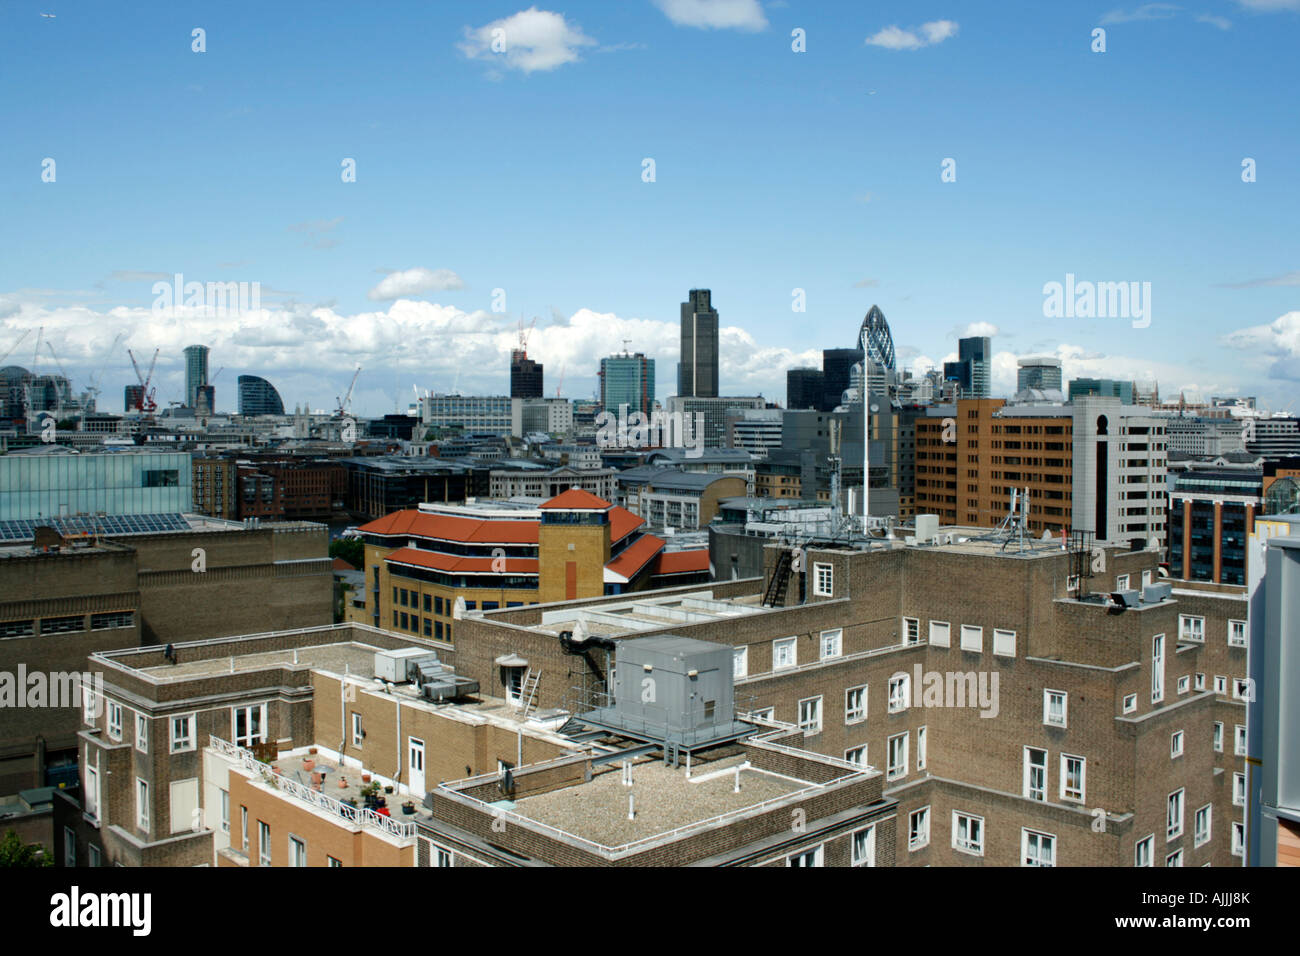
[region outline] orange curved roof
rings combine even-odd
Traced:
[[[618,506],[610,508],[609,516],[611,531],[611,543],[616,543],[646,523],[644,520],[626,509]]]
[[[629,581],[651,562],[665,545],[665,540],[645,533],[605,566],[607,570],[619,575]]]
[[[537,575],[538,571],[538,559],[505,557],[505,568],[493,568],[494,558],[486,557],[482,558],[451,555],[406,547],[396,550],[384,558],[387,562],[412,566],[451,573],[508,574]]]
[[[407,508],[361,526],[358,530],[363,533],[386,536],[410,536],[467,543],[537,544],[539,520],[487,520],[449,515],[431,514]]]
[[[611,508],[611,503],[587,491],[577,488],[571,488],[542,504],[540,508],[547,509],[605,510]]]
[[[710,569],[709,553],[706,549],[659,553],[654,569],[654,574],[663,575],[706,572]]]

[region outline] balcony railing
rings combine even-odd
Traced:
[[[332,814],[347,822],[376,828],[399,839],[408,839],[415,836],[417,826],[412,822],[402,822],[368,809],[353,807],[287,777],[257,759],[252,752],[210,734],[209,746],[218,753],[237,762],[247,771],[261,778],[271,786],[303,802]]]

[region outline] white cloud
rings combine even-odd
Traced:
[[[707,29],[736,29],[755,32],[767,29],[768,23],[758,0],[653,0],[654,4],[676,25]]]
[[[1129,11],[1118,9],[1109,12],[1101,17],[1100,24],[1107,25],[1128,22],[1167,19],[1173,18],[1181,8],[1175,4],[1163,3],[1147,3]]]
[[[454,271],[447,269],[430,270],[425,268],[414,268],[408,270],[392,272],[367,293],[367,297],[373,301],[393,300],[403,297],[417,295],[433,290],[447,290],[462,289],[464,285],[463,281]]]
[[[1220,283],[1220,287],[1237,289],[1246,288],[1282,286],[1283,287],[1300,286],[1300,269],[1285,274],[1233,283]]]
[[[1300,10],[1300,0],[1236,0],[1238,5],[1250,10],[1265,12],[1292,10]]]
[[[960,25],[947,19],[923,23],[918,29],[904,30],[892,24],[866,39],[866,44],[894,50],[910,50],[935,45],[957,34]]]
[[[1225,31],[1232,28],[1232,22],[1225,18],[1220,16],[1208,14],[1200,14],[1195,17],[1196,21],[1214,26],[1221,30]]]
[[[952,335],[959,338],[974,337],[994,337],[1000,334],[999,327],[994,324],[982,321],[968,324],[963,328],[953,329]]]
[[[597,45],[596,40],[584,34],[580,27],[568,23],[562,14],[530,8],[478,28],[465,28],[465,41],[457,45],[467,58],[487,60],[527,73],[552,70],[580,59],[579,52],[582,47]]]

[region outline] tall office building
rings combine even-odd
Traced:
[[[238,402],[239,414],[243,416],[270,415],[284,415],[284,405],[278,392],[270,382],[258,376],[242,375],[238,377]]]
[[[1133,382],[1090,378],[1077,378],[1070,381],[1068,391],[1068,399],[1072,401],[1081,396],[1095,395],[1105,397],[1118,397],[1123,405],[1135,404],[1135,399]]]
[[[852,368],[863,360],[864,353],[861,349],[847,348],[823,349],[823,396],[820,411],[833,411],[843,401],[843,392],[849,388]]]
[[[1062,391],[1062,368],[1060,360],[1052,357],[1031,357],[1018,360],[1017,392],[1028,389],[1049,390]]]
[[[199,387],[208,385],[208,360],[209,348],[202,345],[191,345],[183,350],[186,369],[186,405],[192,408],[196,407]]]
[[[964,398],[989,398],[991,387],[991,340],[987,337],[969,337],[959,339],[959,355],[956,362],[944,362],[944,380],[957,382],[960,388],[960,395]]]
[[[530,360],[524,350],[516,349],[511,351],[510,385],[510,398],[542,398],[544,389],[543,364]]]
[[[678,395],[682,397],[717,397],[719,393],[719,314],[710,304],[710,289],[689,291],[688,301],[681,304],[680,362],[678,368]]]
[[[653,410],[655,399],[655,361],[638,352],[634,354],[626,353],[601,359],[600,377],[601,408],[617,416],[621,405],[628,405],[628,412],[639,411],[648,416]]]
[[[824,382],[824,374],[820,369],[804,367],[787,370],[787,408],[792,410],[803,409],[821,409],[823,404]]]

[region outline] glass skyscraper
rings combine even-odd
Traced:
[[[238,400],[239,414],[245,416],[270,415],[284,415],[284,405],[278,392],[270,382],[258,376],[242,375],[238,377]]]
[[[602,359],[600,372],[602,409],[618,416],[620,407],[626,404],[628,413],[639,411],[647,415],[652,412],[655,400],[655,361],[638,352],[634,354],[626,353]]]
[[[681,304],[680,359],[678,369],[678,395],[682,397],[717,397],[719,393],[719,313],[710,306],[711,291],[698,289],[689,291],[688,301]]]
[[[198,389],[208,384],[208,362],[209,348],[202,345],[191,345],[183,350],[186,369],[186,405],[192,408],[197,407]]]

